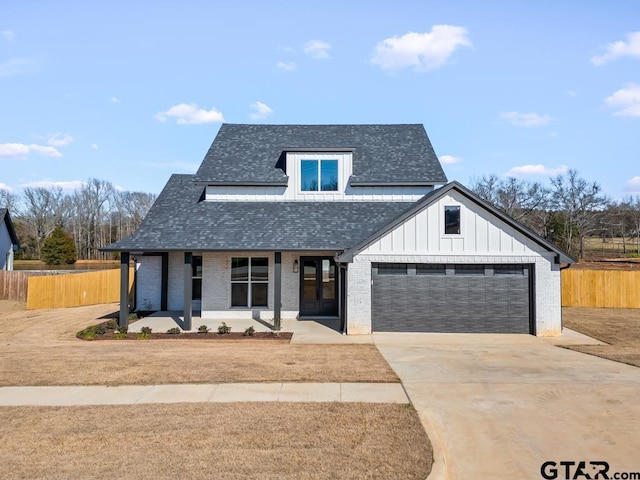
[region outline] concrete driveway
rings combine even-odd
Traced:
[[[553,346],[546,340],[528,335],[404,334],[374,334],[374,343],[402,381],[435,446],[434,478],[465,479],[541,479],[541,465],[549,460],[557,463],[557,476],[553,476],[552,467],[548,467],[546,478],[594,478],[599,467],[592,467],[588,462],[603,461],[610,463],[609,479],[617,472],[640,472],[640,369]],[[575,467],[559,463],[586,461],[584,472],[591,476],[575,476]]]

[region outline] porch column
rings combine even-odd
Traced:
[[[184,303],[183,307],[184,311],[184,330],[191,330],[192,316],[192,252],[184,252]]]
[[[274,327],[277,332],[281,329],[281,252],[275,252],[274,271]]]
[[[161,311],[167,311],[168,309],[168,252],[163,252],[161,255]]]
[[[129,252],[121,252],[120,257],[120,307],[118,325],[120,327],[128,327],[129,307]]]

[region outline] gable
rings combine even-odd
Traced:
[[[425,255],[430,254],[457,255],[522,255],[551,253],[560,263],[575,263],[574,259],[544,239],[501,212],[492,207],[457,182],[453,182],[425,196],[415,207],[357,246],[343,253],[339,258],[343,261],[349,261],[357,254],[402,254]],[[459,207],[460,217],[459,233],[447,233],[445,229],[445,207]]]
[[[351,152],[353,156],[353,170],[349,180],[351,186],[394,185],[430,185],[446,183],[446,177],[422,125],[247,125],[223,124],[194,177],[194,182],[210,185],[287,185],[288,177],[282,164],[283,153],[299,151],[316,152],[334,151]]]

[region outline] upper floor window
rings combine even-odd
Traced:
[[[460,206],[444,206],[445,220],[445,234],[460,234],[460,227],[461,223],[460,218]]]
[[[303,159],[301,162],[301,191],[306,192],[323,191],[334,192],[338,191],[338,159],[324,159],[320,160],[310,159]]]

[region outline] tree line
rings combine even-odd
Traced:
[[[618,200],[611,199],[602,193],[600,184],[583,179],[576,170],[570,170],[566,173],[550,178],[550,185],[511,178],[501,178],[496,175],[486,175],[471,181],[470,189],[492,205],[520,222],[530,229],[576,257],[583,258],[586,250],[585,240],[589,237],[601,237],[603,242],[613,238],[620,238],[623,244],[623,253],[640,253],[640,196],[632,196]]]
[[[65,192],[61,187],[27,187],[20,196],[5,190],[0,190],[0,205],[9,209],[21,246],[16,258],[25,259],[43,259],[43,246],[56,229],[64,231],[72,239],[76,249],[78,259],[111,259],[113,254],[100,252],[99,249],[131,234],[137,229],[156,198],[155,194],[117,190],[109,181],[92,178],[72,192]]]

